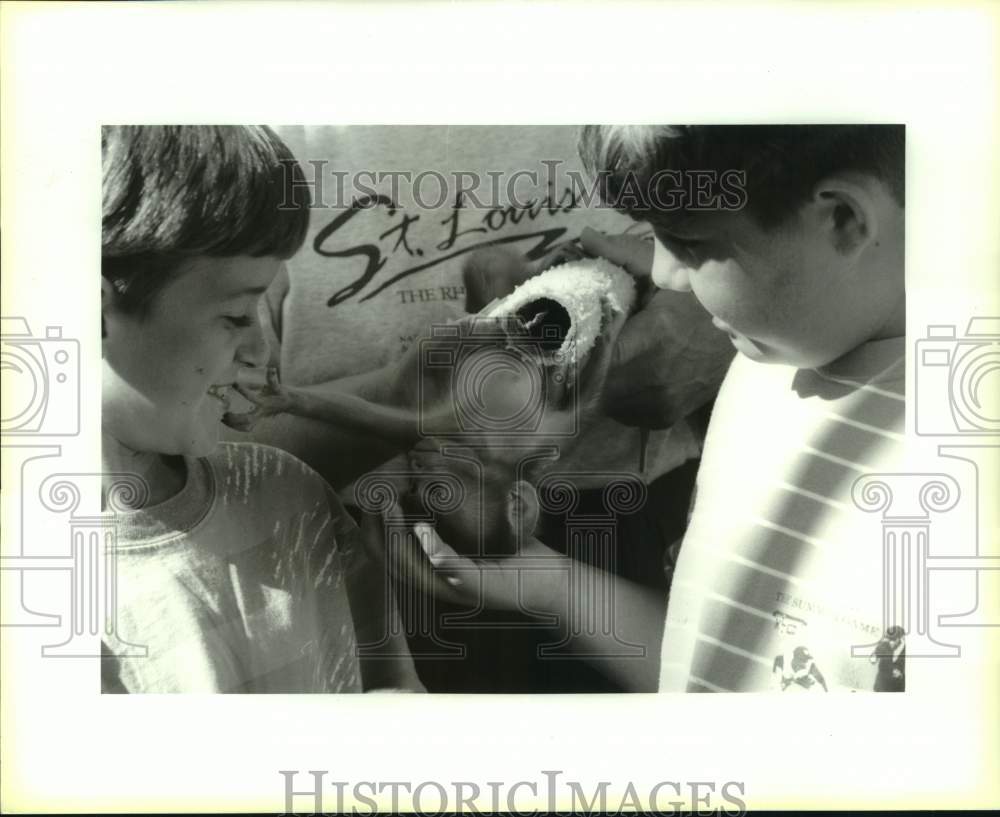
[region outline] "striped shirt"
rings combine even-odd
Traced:
[[[802,691],[873,690],[881,661],[874,651],[882,636],[882,537],[879,517],[856,508],[850,499],[853,482],[865,473],[892,470],[902,450],[904,419],[904,338],[869,342],[827,367],[815,370],[756,363],[738,354],[717,399],[705,445],[694,512],[679,555],[668,606],[661,661],[660,691]]]

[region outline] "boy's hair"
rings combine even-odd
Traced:
[[[114,286],[120,309],[141,313],[168,282],[181,262],[195,256],[228,257],[238,255],[290,258],[302,244],[308,230],[310,198],[302,169],[285,143],[269,128],[261,126],[111,126],[102,128],[103,189],[102,204],[102,276]]]
[[[686,206],[665,210],[655,202],[667,200],[666,193],[679,187],[676,178],[691,171],[745,172],[745,211],[764,229],[776,227],[791,215],[809,198],[815,185],[832,172],[852,170],[870,174],[881,180],[901,207],[904,203],[904,165],[905,125],[877,125],[599,126],[584,126],[579,139],[579,153],[587,170],[596,177],[602,201],[638,219],[667,226],[691,214]],[[664,176],[663,171],[673,171],[674,179]]]

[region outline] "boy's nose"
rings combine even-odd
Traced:
[[[690,277],[692,271],[690,267],[671,254],[665,253],[662,258],[654,267],[652,277],[654,283],[658,288],[685,292],[691,290]]]
[[[237,358],[240,362],[250,366],[257,367],[265,365],[269,359],[269,345],[259,321],[255,321],[251,327],[247,328],[245,338],[239,349]]]

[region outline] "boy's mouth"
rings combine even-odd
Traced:
[[[715,328],[729,335],[731,339],[735,338],[737,334],[729,324],[713,316],[712,318],[712,322]]]
[[[207,389],[207,393],[221,402],[225,411],[228,411],[230,406],[230,398],[231,384],[217,385],[214,384]]]
[[[223,420],[227,416],[233,414],[243,414],[252,413],[255,409],[254,405],[236,391],[235,384],[214,384],[207,389],[207,394],[216,399],[222,404],[223,414]]]

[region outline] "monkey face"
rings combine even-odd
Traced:
[[[413,514],[433,516],[435,527],[442,539],[458,552],[468,555],[493,556],[511,555],[516,549],[516,539],[510,519],[514,476],[506,462],[502,458],[491,456],[489,448],[453,445],[436,438],[424,438],[410,453],[409,462],[412,473],[410,495],[404,505]],[[449,483],[458,485],[457,495],[449,495],[447,502],[436,501],[431,493],[443,486],[442,475],[449,477]]]

